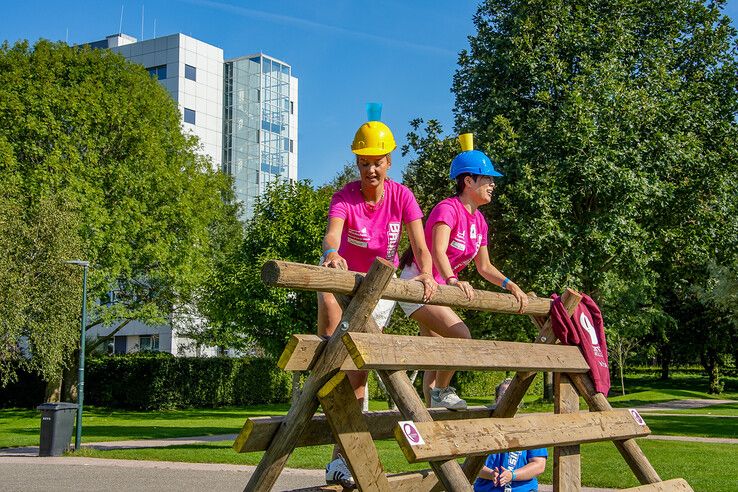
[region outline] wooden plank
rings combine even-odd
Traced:
[[[432,422],[430,414],[409,379],[405,371],[381,371],[377,372],[404,418],[417,421]],[[459,464],[454,460],[436,461],[430,463],[435,475],[422,480],[418,490],[430,490],[440,481],[449,491],[472,491],[471,485],[467,480]],[[369,317],[366,321],[366,332],[382,333],[373,318]],[[335,297],[341,305],[345,306],[347,302],[346,296],[339,295]]]
[[[363,276],[361,273],[331,269],[319,266],[273,260],[266,263],[262,269],[262,279],[266,285],[291,289],[328,292],[338,294],[351,295],[360,283]],[[442,285],[434,296],[427,304],[443,305],[453,307],[514,314],[518,314],[519,305],[512,294],[475,290],[474,300],[469,301],[460,289],[454,287]],[[383,298],[412,303],[423,303],[423,287],[420,282],[397,279],[392,279],[383,294]],[[549,315],[551,300],[546,298],[531,298],[527,307],[523,314],[534,315]]]
[[[423,485],[428,483],[430,478],[436,483],[438,483],[432,470],[422,470],[418,471],[410,472],[386,476],[393,492],[419,492],[430,491],[429,487]],[[343,487],[338,485],[324,485],[320,486],[297,489],[294,489],[290,492],[344,492]]]
[[[328,340],[318,335],[306,334],[295,334],[290,337],[286,346],[277,363],[278,367],[286,371],[309,371],[314,365]],[[347,358],[341,366],[341,371],[353,370],[357,370],[356,366],[351,358]]]
[[[493,414],[494,417],[510,417],[514,416],[520,403],[535,377],[535,372],[517,372],[507,390],[499,401]],[[551,323],[549,315],[543,320],[537,316],[530,316],[531,320],[541,331],[535,342],[551,344],[555,343],[556,339],[547,335],[551,331]],[[463,467],[465,474],[470,481],[475,480],[485,462],[485,456],[472,456],[465,460]],[[567,289],[562,295],[562,301],[567,311],[572,314],[581,300],[581,295],[571,289]]]
[[[340,338],[345,331],[363,331],[368,328],[380,332],[375,323],[366,323],[371,319],[371,314],[387,284],[394,275],[395,271],[394,265],[378,257],[373,263],[366,277],[357,290],[355,296],[343,311],[342,321],[327,343],[319,360],[315,365],[310,375],[304,383],[302,392],[297,402],[292,405],[285,420],[285,424],[281,425],[246,486],[245,491],[266,492],[271,490],[296,444],[299,437],[311,419],[318,407],[317,393],[322,386],[336,374],[348,355]]]
[[[640,437],[647,435],[651,432],[642,420],[638,421],[628,409],[614,411],[551,415],[527,415],[514,418],[496,418],[438,422],[415,422],[411,424],[399,423],[395,430],[395,436],[409,462],[455,459],[460,456],[479,455],[560,445],[569,445],[607,440]]]
[[[568,446],[554,446],[553,487],[554,492],[581,492],[581,467],[580,444]],[[554,413],[559,414],[579,413],[579,396],[567,375],[556,373],[554,377]]]
[[[613,442],[639,481],[643,484],[656,483],[661,482],[660,477],[634,439],[627,439],[625,440],[614,440]],[[568,375],[574,384],[581,396],[583,396],[589,407],[590,411],[595,412],[613,410],[607,399],[602,393],[596,392],[594,385],[589,374],[572,374]]]
[[[360,491],[383,491],[388,492],[390,488],[371,435],[362,416],[362,412],[351,385],[344,372],[339,372],[318,392],[318,396],[334,435],[343,450],[343,455],[352,473],[355,482]]]
[[[285,417],[255,417],[247,420],[236,439],[233,446],[234,450],[240,453],[266,450],[281,424],[285,421]],[[387,410],[363,413],[363,418],[374,440],[389,439],[394,439],[394,428],[397,422],[404,419],[398,410]],[[324,414],[316,414],[307,425],[297,442],[296,447],[313,446],[331,444],[335,442],[330,426]],[[493,407],[477,406],[458,411],[452,411],[441,408],[428,409],[433,420],[458,420],[478,418],[487,418],[492,416]]]
[[[626,489],[621,489],[621,492],[693,492],[693,490],[689,484],[684,479],[678,478],[654,483]]]
[[[561,345],[547,346],[529,343],[435,337],[427,337],[357,333],[348,333],[343,336],[344,343],[357,368],[364,370],[375,369],[404,370],[445,370],[452,366],[456,371],[467,370],[526,371],[530,372],[548,370],[558,372],[588,372],[589,368],[578,347]]]

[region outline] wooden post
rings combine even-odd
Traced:
[[[529,372],[517,372],[507,390],[503,395],[494,412],[492,417],[510,417],[514,416],[521,401],[535,377],[535,373]],[[466,458],[463,467],[464,473],[470,481],[475,480],[484,464],[486,457],[482,456]],[[535,316],[531,316],[532,321],[542,328],[536,343],[547,343],[552,344],[556,341],[551,328],[550,316],[543,321]],[[562,301],[568,313],[572,314],[581,300],[581,296],[571,289],[567,289],[562,296]]]
[[[581,473],[580,444],[554,447],[553,484],[554,492],[579,492],[581,488]],[[554,377],[554,412],[558,414],[579,412],[579,396],[568,377],[564,374],[556,373]]]
[[[262,269],[262,279],[266,285],[302,290],[327,292],[337,294],[350,295],[361,281],[363,274],[355,272],[336,270],[318,266],[273,260],[265,263]],[[516,314],[519,308],[519,304],[513,295],[481,290],[475,290],[474,300],[469,301],[460,289],[450,286],[441,285],[435,295],[427,304],[469,308],[477,310]],[[386,299],[414,303],[424,303],[423,298],[424,293],[422,284],[418,282],[392,278],[382,296]],[[551,299],[534,297],[530,299],[524,314],[544,316],[550,312]]]
[[[382,491],[387,492],[390,488],[371,435],[364,419],[353,389],[345,373],[339,372],[319,391],[318,396],[337,443],[339,443],[356,484],[361,491]]]
[[[648,484],[660,482],[661,480],[659,476],[635,440],[636,439],[634,439],[612,441],[639,481],[643,484]],[[589,374],[567,374],[576,387],[579,392],[585,399],[589,407],[590,411],[605,411],[613,409],[607,399],[603,394],[595,391],[594,385]]]
[[[357,290],[355,296],[344,309],[342,321],[333,334],[303,387],[303,391],[297,403],[291,407],[285,420],[269,446],[245,488],[245,492],[268,491],[272,488],[295,446],[300,435],[310,421],[318,407],[317,393],[337,371],[348,355],[340,337],[347,331],[364,331],[368,320],[372,321],[371,326],[377,329],[371,315],[387,284],[395,272],[395,266],[383,259],[377,258]]]
[[[422,402],[405,371],[387,371],[379,370],[377,372],[391,396],[397,404],[398,408],[405,419],[417,422],[429,422],[433,420],[428,410]],[[472,491],[471,485],[465,476],[459,464],[454,460],[429,462],[435,473],[435,477],[429,477],[424,481],[423,487],[428,482],[429,488],[433,486],[436,480],[440,480],[448,491]],[[377,333],[381,331],[371,317],[366,323],[368,326],[366,332]],[[343,306],[348,300],[343,296],[335,296],[339,303]]]

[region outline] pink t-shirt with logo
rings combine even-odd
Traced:
[[[446,253],[455,275],[462,270],[477,254],[481,246],[487,246],[488,225],[483,215],[478,209],[472,214],[464,207],[458,197],[450,197],[438,203],[431,212],[425,226],[425,236],[428,246],[432,245],[432,232],[435,224],[441,222],[447,225],[451,228],[448,247]],[[446,284],[445,280],[439,272],[434,263],[433,270],[434,277],[439,284]]]
[[[412,192],[403,185],[387,179],[384,183],[384,196],[376,206],[367,205],[362,194],[360,181],[351,182],[333,195],[328,215],[329,219],[336,217],[345,220],[338,252],[346,261],[350,270],[360,272],[367,272],[375,258],[379,256],[393,262],[397,268],[399,261],[397,254],[403,223],[407,224],[418,219],[422,219],[423,214]]]

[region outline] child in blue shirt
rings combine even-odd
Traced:
[[[474,492],[534,492],[538,490],[537,476],[541,474],[545,469],[548,454],[546,448],[517,451],[489,455],[474,485]],[[496,401],[499,402],[500,398],[510,384],[511,380],[506,378],[496,389]]]

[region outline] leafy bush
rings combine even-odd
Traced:
[[[289,401],[290,392],[290,376],[277,368],[273,360],[256,358],[251,359],[176,357],[163,353],[144,353],[119,356],[92,358],[87,361],[85,402],[94,405],[142,409],[166,409],[188,407],[213,407],[237,405],[248,405]]]

